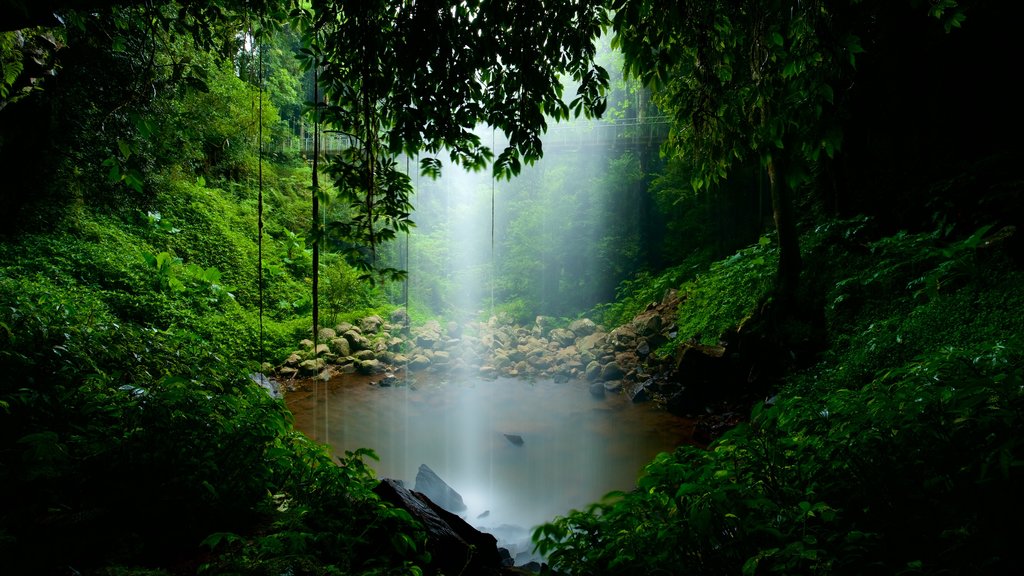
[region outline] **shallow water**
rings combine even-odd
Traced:
[[[398,478],[412,488],[419,465],[426,464],[461,495],[469,509],[462,514],[470,524],[491,532],[522,561],[528,559],[528,529],[596,501],[610,491],[633,489],[641,468],[659,452],[671,450],[688,438],[693,425],[648,403],[636,405],[620,394],[592,397],[586,383],[467,378],[442,382],[435,376],[420,377],[412,386],[379,387],[369,378],[345,374],[315,388],[311,382],[286,397],[299,429],[318,441],[328,443],[337,454],[363,447],[373,448],[381,460],[369,463],[380,477]],[[505,434],[522,436],[522,445],[511,443]]]

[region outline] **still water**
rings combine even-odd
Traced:
[[[369,378],[344,374],[327,383],[307,383],[286,397],[299,429],[317,441],[329,444],[337,455],[363,447],[373,448],[381,460],[369,463],[379,476],[404,480],[411,489],[420,465],[425,463],[462,496],[469,510],[462,514],[470,524],[493,534],[521,560],[528,559],[528,529],[574,509],[581,509],[611,491],[633,489],[641,468],[659,452],[672,450],[689,436],[693,425],[648,403],[635,405],[618,393],[595,399],[584,382],[529,381],[504,378],[494,380],[469,378],[444,381],[431,374],[412,381],[411,386],[379,387]],[[520,435],[523,444],[514,444],[505,435]]]

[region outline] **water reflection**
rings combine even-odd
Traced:
[[[311,383],[287,396],[298,428],[321,442],[326,441],[338,453],[363,447],[373,448],[381,462],[370,463],[380,477],[398,478],[412,486],[420,464],[426,464],[462,495],[468,509],[463,515],[472,525],[494,532],[500,540],[512,538],[510,527],[529,528],[597,500],[609,491],[632,489],[641,468],[659,452],[673,449],[690,433],[690,424],[649,404],[635,405],[617,394],[595,399],[584,382],[467,379],[442,383],[423,378],[412,386],[380,387],[364,377],[342,376],[315,391]],[[506,435],[521,435],[522,445],[515,444]],[[523,546],[506,541],[501,544],[522,550]]]

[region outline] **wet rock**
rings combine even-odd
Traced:
[[[616,380],[612,381],[604,382],[604,387],[607,392],[613,393],[617,393],[621,391],[623,387],[621,380]]]
[[[269,378],[262,373],[252,373],[248,377],[264,389],[273,399],[281,399],[283,396],[280,386],[275,380]]]
[[[621,379],[625,374],[624,370],[617,364],[619,363],[613,361],[608,363],[601,367],[600,376],[600,380],[605,381]]]
[[[430,558],[429,573],[458,574],[497,574],[502,566],[502,558],[498,551],[496,538],[472,527],[461,518],[438,505],[427,495],[418,490],[410,491],[395,480],[384,479],[374,488],[374,492],[383,500],[405,510],[424,527],[427,535],[426,551]]]
[[[386,368],[383,363],[376,359],[368,359],[366,360],[356,360],[355,364],[359,373],[368,375],[372,374],[376,374],[384,372]]]
[[[650,312],[643,314],[634,319],[632,323],[633,328],[636,334],[643,337],[649,337],[661,332],[663,324],[662,318],[656,309]]]
[[[461,326],[457,322],[451,321],[446,324],[446,330],[449,337],[454,338],[458,338],[461,336],[462,330]]]
[[[620,326],[611,332],[608,339],[616,351],[623,351],[636,348],[637,334],[630,326]]]
[[[505,433],[507,434],[503,434],[507,440],[511,443],[516,446],[521,446],[524,444],[524,440],[521,435],[513,434],[509,434]]]
[[[626,393],[632,402],[637,403],[643,402],[648,400],[651,398],[649,389],[654,380],[649,379],[642,382],[636,382],[630,383],[625,386]]]
[[[307,377],[315,376],[325,365],[324,359],[309,359],[311,360],[306,360],[300,363],[298,369],[300,376]]]
[[[651,350],[650,345],[646,339],[642,339],[637,346],[635,352],[640,357],[646,357],[650,354]]]
[[[391,373],[386,373],[384,377],[377,384],[382,387],[395,387],[400,385],[401,383],[395,375]]]
[[[606,391],[605,387],[603,383],[592,383],[589,387],[590,395],[596,398],[602,399],[605,397]]]
[[[599,380],[601,375],[602,370],[602,366],[599,362],[595,360],[590,362],[587,366],[585,370],[585,376],[588,381],[592,381]]]
[[[607,334],[600,332],[595,332],[577,339],[576,348],[582,352],[589,351],[605,346]]]
[[[466,506],[461,495],[440,478],[434,471],[425,464],[420,464],[415,481],[415,490],[422,493],[444,509],[454,513],[465,511]]]

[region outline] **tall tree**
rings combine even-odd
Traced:
[[[669,143],[672,153],[688,158],[693,166],[692,187],[697,190],[715,186],[740,167],[758,161],[767,172],[771,185],[772,207],[780,253],[779,286],[782,297],[792,297],[798,284],[801,262],[794,207],[794,189],[807,181],[822,154],[832,158],[842,143],[840,96],[849,88],[872,3],[855,0],[828,2],[821,0],[613,0],[616,43],[624,52],[627,70],[653,88],[657,105],[676,119]],[[958,25],[962,17],[954,0],[930,3],[930,14],[946,19],[947,28]]]

